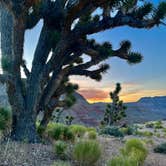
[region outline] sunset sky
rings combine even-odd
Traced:
[[[78,83],[80,88],[79,91],[89,102],[100,102],[98,101],[106,102],[110,102],[109,96],[109,92],[114,89],[115,83],[119,82],[122,86],[121,98],[126,102],[136,101],[140,98],[144,96],[159,96],[166,95],[166,27],[161,26],[150,30],[144,30],[132,29],[128,27],[124,27],[115,29],[110,31],[110,30],[90,36],[88,38],[93,38],[100,43],[106,41],[110,41],[115,48],[117,48],[122,40],[130,40],[133,45],[133,50],[140,52],[144,55],[144,59],[142,63],[135,65],[130,65],[126,62],[122,60],[117,58],[113,58],[105,61],[110,64],[110,68],[108,72],[103,76],[102,82],[97,82],[84,77],[71,77],[71,82]],[[32,57],[39,35],[42,23],[40,22],[36,28],[30,31],[26,31],[25,52],[25,57],[28,63],[29,68],[31,65]],[[159,1],[157,0],[153,2],[155,3]]]

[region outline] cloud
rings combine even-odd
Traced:
[[[166,94],[166,90],[150,90],[138,89],[134,89],[132,90],[124,92],[126,93],[121,93],[119,98],[125,102],[135,102],[139,100],[140,98],[145,97],[163,96],[165,96]],[[96,89],[86,89],[82,90],[79,90],[79,93],[83,95],[90,103],[101,102],[111,102],[111,100],[109,96],[109,92],[111,91]]]
[[[104,90],[96,89],[84,89],[77,91],[82,95],[90,102],[94,102],[105,101],[109,99],[109,92]]]
[[[111,100],[109,96],[109,93],[115,89],[116,83],[114,80],[110,81],[104,80],[106,81],[97,82],[88,78],[83,77],[79,77],[73,76],[75,77],[72,77],[71,81],[78,84],[80,88],[78,92],[84,96],[90,103],[99,102],[111,102]],[[140,84],[136,82],[128,82],[123,81],[125,82],[121,82],[122,90],[119,96],[121,97],[119,98],[125,102],[134,102],[139,100],[140,98],[145,97],[162,96],[166,95],[166,89],[154,87],[148,87],[143,84]]]

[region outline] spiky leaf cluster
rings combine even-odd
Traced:
[[[65,90],[66,94],[65,101],[64,100],[66,107],[70,108],[68,107],[71,107],[76,101],[76,97],[75,99],[74,93],[77,89],[78,91],[78,86],[79,85],[75,84],[68,83],[65,89],[67,90]]]
[[[155,11],[153,17],[155,20],[160,22],[160,20],[163,20],[166,16],[166,2],[161,2],[158,6],[158,7]]]
[[[71,125],[74,119],[74,117],[73,116],[69,116],[69,115],[65,117],[65,121],[66,125],[69,125],[67,126]]]
[[[54,122],[56,123],[60,123],[60,121],[63,111],[63,109],[57,109],[54,111],[54,115],[51,117]]]

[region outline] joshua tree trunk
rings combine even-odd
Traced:
[[[35,142],[39,142],[39,138],[37,133],[36,130],[36,120],[33,116],[30,111],[28,111],[24,110],[23,112],[22,110],[12,131],[11,139],[12,138],[13,140],[20,141],[26,141],[34,143]]]
[[[32,111],[32,110],[27,108],[34,103],[30,102],[26,104],[25,96],[21,95],[23,94],[23,89],[22,87],[24,86],[21,78],[20,67],[23,52],[24,36],[24,24],[22,18],[15,20],[13,20],[13,18],[7,10],[3,8],[1,8],[0,13],[1,15],[0,19],[1,43],[2,60],[8,61],[8,59],[12,59],[12,63],[10,68],[3,68],[3,64],[2,66],[4,74],[11,74],[14,76],[12,82],[7,82],[6,85],[9,102],[12,110],[12,127],[11,138],[14,140],[21,141],[26,140],[30,142],[38,142],[39,138],[36,131],[36,114],[35,116],[36,111]]]

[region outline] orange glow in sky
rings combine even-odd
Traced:
[[[110,96],[109,95],[111,91],[114,91],[116,84],[116,82],[112,81],[106,81],[104,80],[100,82],[97,82],[88,78],[78,77],[74,77],[71,77],[71,82],[79,85],[79,88],[78,93],[80,93],[89,103],[104,102],[111,102]],[[137,83],[133,82],[121,82],[121,85],[122,89],[119,95],[121,101],[122,100],[125,102],[135,102],[139,100],[140,98],[145,97],[164,96],[166,96],[166,89],[160,88],[158,88],[154,82],[154,87],[146,87],[142,84]]]
[[[134,94],[135,93],[131,94],[127,94],[127,93],[125,94],[121,93],[120,98],[122,100],[125,102],[135,102],[139,100],[140,98],[145,97],[163,96],[165,96],[166,94],[166,90],[164,91],[156,91],[158,90],[145,91],[147,90],[143,91],[143,90],[139,92]],[[94,97],[88,98],[87,94],[85,94],[81,92],[79,93],[84,96],[89,103],[105,102],[111,102],[111,99],[110,98],[106,96],[107,97],[103,97],[101,93],[101,98],[99,97],[95,97],[95,94]],[[91,93],[90,90],[89,93]],[[109,92],[108,93],[109,95]]]

